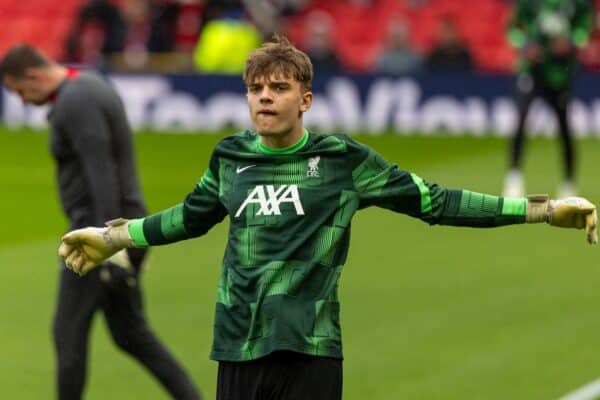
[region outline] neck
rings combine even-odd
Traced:
[[[67,77],[68,72],[67,68],[60,65],[52,66],[49,72],[49,84],[51,92],[55,92],[58,88]]]
[[[68,69],[59,65],[52,65],[48,70],[46,76],[45,82],[47,94],[46,102],[54,102],[56,101],[58,89],[62,83],[67,79],[68,75]]]
[[[48,69],[45,75],[44,82],[45,80],[45,89],[48,93],[48,98],[53,97],[52,96],[67,77],[67,69],[61,65],[51,65]]]
[[[266,136],[260,135],[261,141],[263,145],[269,148],[276,149],[286,148],[292,146],[301,140],[304,134],[304,128],[301,123],[293,128],[290,132],[280,135],[270,136]]]

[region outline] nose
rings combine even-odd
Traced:
[[[261,104],[265,104],[272,103],[272,93],[270,89],[265,85],[260,94],[260,102]]]

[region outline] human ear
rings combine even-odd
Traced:
[[[302,101],[300,106],[300,110],[301,112],[305,112],[311,107],[313,99],[313,93],[310,91],[306,91],[302,96]]]

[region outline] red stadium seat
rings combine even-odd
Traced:
[[[491,71],[509,71],[515,60],[514,50],[506,42],[505,31],[510,12],[510,3],[504,0],[431,0],[415,5],[401,0],[374,0],[367,10],[364,6],[341,0],[314,1],[308,11],[317,9],[330,13],[336,22],[336,44],[338,53],[344,64],[354,70],[365,71],[371,68],[385,40],[387,23],[391,17],[402,16],[411,24],[411,41],[416,50],[426,53],[432,45],[440,19],[449,17],[454,19],[461,34],[472,52],[477,67]],[[302,47],[305,28],[304,16],[300,15],[287,20],[286,31],[294,43]],[[595,1],[600,5],[600,0]]]
[[[51,57],[58,58],[62,55],[65,38],[77,12],[84,0],[36,0],[33,8],[30,1],[8,0],[0,0],[0,25],[3,29],[0,38],[0,55],[13,45],[17,43],[27,43],[38,46]]]

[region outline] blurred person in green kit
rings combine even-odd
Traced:
[[[537,97],[544,99],[557,116],[561,141],[564,177],[558,188],[557,197],[566,197],[575,195],[575,151],[573,143],[573,136],[568,117],[568,109],[571,96],[571,87],[577,65],[577,51],[587,45],[594,23],[594,11],[593,2],[589,0],[518,0],[515,4],[514,13],[509,27],[508,36],[509,40],[520,52],[517,80],[517,99],[519,118],[510,148],[510,168],[505,178],[503,195],[509,197],[521,197],[525,192],[525,184],[522,173],[522,160],[526,119],[533,100]]]

